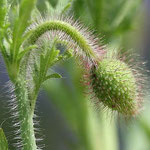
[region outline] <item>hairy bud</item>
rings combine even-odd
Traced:
[[[118,59],[115,59],[105,58],[99,62],[97,66],[93,66],[91,69],[90,78],[92,89],[99,101],[106,107],[108,107],[115,111],[128,117],[133,116],[138,112],[140,104],[139,103],[139,86],[137,83],[136,76],[134,76],[133,70],[127,64],[122,61]]]

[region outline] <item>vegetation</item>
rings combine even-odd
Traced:
[[[87,121],[88,116],[91,111],[87,103],[86,97],[82,93],[87,90],[89,96],[94,95],[92,99],[92,104],[97,108],[102,110],[106,108],[110,111],[117,113],[125,118],[130,119],[138,115],[143,105],[143,100],[145,95],[146,87],[145,81],[147,80],[145,73],[144,66],[140,59],[134,60],[133,52],[124,50],[120,52],[119,48],[125,44],[123,35],[132,29],[136,12],[140,5],[140,1],[132,2],[129,0],[118,0],[114,1],[108,0],[95,0],[94,4],[91,0],[84,0],[68,1],[66,0],[45,2],[46,12],[42,13],[41,9],[36,0],[24,0],[12,3],[6,0],[0,0],[0,51],[2,55],[10,81],[9,87],[11,92],[11,98],[12,108],[15,113],[13,116],[17,120],[14,125],[18,128],[16,138],[20,139],[16,143],[16,149],[29,150],[34,150],[41,149],[35,134],[34,121],[34,116],[36,103],[39,92],[42,86],[47,91],[60,89],[54,79],[62,78],[61,75],[54,71],[53,67],[63,62],[67,62],[70,58],[78,62],[80,67],[76,67],[71,63],[71,67],[73,66],[77,71],[81,72],[83,84],[89,87],[89,89],[77,84],[76,97],[72,96],[72,99],[68,100],[65,94],[65,89],[60,94],[60,98],[55,102],[60,108],[68,119],[71,125],[75,126],[81,145],[77,147],[71,146],[71,149],[85,149],[87,150],[96,149],[88,136],[88,130]],[[8,144],[2,129],[0,131],[0,150],[8,150]],[[89,25],[89,19],[93,29],[89,29],[76,19],[80,16],[85,24]],[[100,37],[96,35],[94,29],[106,36],[103,42]],[[72,95],[71,90],[67,95]],[[55,99],[55,94],[50,95]],[[75,112],[77,117],[72,116]],[[80,100],[85,98],[85,102]],[[72,12],[76,13],[73,17]],[[73,78],[75,73],[71,74]],[[85,13],[87,9],[89,13]],[[108,42],[109,44],[105,46]]]

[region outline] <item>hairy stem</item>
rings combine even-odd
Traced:
[[[30,97],[31,108],[31,112],[34,113],[35,106],[38,95],[40,87],[40,84],[39,86],[35,88],[32,94],[32,97]]]
[[[72,38],[83,51],[90,60],[97,60],[97,58],[93,50],[89,44],[88,43],[88,42],[82,34],[73,26],[68,23],[61,21],[50,21],[39,25],[37,28],[31,31],[31,35],[28,40],[28,44],[33,44],[37,41],[39,37],[48,31],[53,30],[63,31],[64,32]]]
[[[20,129],[22,141],[23,146],[22,150],[35,150],[37,149],[35,136],[34,133],[34,127],[33,118],[33,114],[30,107],[30,104],[28,96],[28,92],[26,87],[26,83],[22,78],[18,78],[16,81],[15,86],[15,92],[18,105],[19,118],[20,122]]]
[[[18,79],[15,85],[16,87],[16,92],[18,104],[21,127],[21,134],[23,142],[23,150],[35,150],[37,149],[36,144],[33,125],[33,118],[34,110],[38,93],[39,92],[40,84],[37,88],[37,84],[35,87],[36,87],[31,94],[32,95],[28,94],[29,91],[27,90],[26,83],[22,81],[24,80]],[[41,36],[48,31],[55,30],[61,31],[65,33],[72,38],[82,50],[85,54],[89,60],[94,61],[92,60],[97,60],[97,57],[94,52],[90,45],[84,36],[73,26],[68,23],[61,21],[50,21],[42,24],[41,24],[34,29],[30,31],[30,36],[28,39],[26,44],[28,45],[32,45],[36,43],[36,42],[39,38]],[[25,69],[23,70],[28,70],[26,69],[28,61],[28,57],[30,54],[29,52],[27,56],[27,60],[25,62]],[[23,77],[26,78],[26,76]]]
[[[34,29],[30,31],[30,37],[28,39],[26,44],[29,45],[34,45],[39,38],[41,36],[48,31],[52,31],[54,30],[61,31],[65,33],[73,39],[71,40],[74,40],[76,44],[80,47],[87,57],[88,58],[93,62],[94,59],[94,61],[98,60],[98,59],[95,53],[86,39],[75,27],[70,24],[66,22],[57,20],[58,21],[51,21],[45,22],[41,24]],[[31,107],[33,112],[34,110],[34,109],[39,88],[38,87],[38,91],[37,89],[35,89],[35,93],[36,94],[32,93],[33,95],[31,99]],[[30,54],[28,53],[26,61],[24,64],[26,64],[25,67],[26,68],[27,67],[28,59]],[[23,69],[25,70],[27,69]]]

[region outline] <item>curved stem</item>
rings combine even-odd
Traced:
[[[15,89],[16,98],[18,106],[19,117],[20,123],[20,129],[22,141],[23,146],[22,150],[35,150],[37,149],[35,136],[34,133],[34,127],[33,118],[33,114],[31,110],[28,96],[28,92],[26,87],[26,83],[22,78],[18,78],[15,83]]]
[[[30,31],[30,35],[26,42],[27,42],[27,45],[32,45],[36,43],[36,42],[39,38],[41,36],[48,31],[52,31],[54,30],[61,31],[65,33],[72,38],[75,42],[82,50],[85,54],[90,61],[91,59],[91,62],[99,60],[98,59],[96,55],[91,46],[86,39],[80,32],[80,31],[70,24],[66,22],[57,20],[58,21],[51,21],[45,22],[39,25],[34,29]],[[36,105],[36,100],[38,93],[39,88],[38,90],[35,90],[35,94],[33,93],[31,94],[35,95],[31,97],[33,98],[30,98],[31,105],[32,111],[34,111],[35,103]],[[27,56],[27,61],[24,63],[27,64],[30,53],[28,53]],[[25,68],[28,66],[26,64]],[[23,69],[25,70],[27,69]]]
[[[33,122],[33,118],[34,110],[38,93],[39,91],[39,87],[33,92],[31,97],[28,96],[28,91],[26,85],[27,84],[22,81],[24,80],[18,79],[15,85],[16,87],[16,92],[20,118],[19,118],[21,122],[20,121],[21,126],[20,128],[21,130],[21,134],[23,142],[23,150],[35,150],[37,149],[35,137],[34,133]],[[84,36],[73,26],[68,23],[61,21],[49,21],[51,22],[46,22],[42,24],[41,24],[34,29],[30,31],[31,33],[29,34],[31,34],[27,41],[28,46],[29,45],[33,45],[38,39],[41,36],[48,31],[55,30],[56,30],[64,32],[72,38],[82,50],[90,61],[97,60],[97,57],[95,53],[90,45]]]
[[[31,35],[28,40],[28,45],[33,44],[37,41],[39,37],[48,31],[53,30],[63,31],[64,32],[72,38],[83,51],[89,59],[93,61],[94,60],[92,59],[97,60],[97,58],[93,50],[88,42],[82,34],[73,26],[68,23],[61,21],[50,21],[39,25],[38,27],[31,31]]]

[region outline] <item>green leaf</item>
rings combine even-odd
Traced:
[[[55,14],[57,10],[58,15],[59,14],[63,14],[67,12],[66,11],[70,8],[72,0],[59,0],[56,6],[54,7],[51,5],[52,4],[47,1],[45,3],[47,11],[52,14]]]
[[[57,62],[57,58],[59,54],[60,51],[58,50],[54,50],[51,54],[49,60],[50,58],[49,63],[49,67],[53,65]]]
[[[71,6],[71,3],[68,3],[64,8],[61,13],[61,14],[65,14]]]
[[[0,150],[8,150],[8,145],[7,140],[4,133],[2,128],[0,128]]]
[[[35,5],[36,1],[37,0],[22,0],[19,11],[19,15],[17,19],[16,20],[14,27],[13,34],[13,48],[12,50],[15,54],[14,53],[15,57],[18,53],[21,43],[23,42],[22,39],[23,34],[28,26],[30,22],[30,19],[31,13]]]
[[[70,58],[73,57],[73,50],[72,49],[68,49],[68,51],[67,49],[63,56],[64,61],[65,60]]]
[[[94,0],[94,3],[93,0],[87,0],[88,9],[90,12],[91,17],[95,27],[97,30],[100,30],[101,18],[102,14],[102,10],[103,2],[105,0]],[[84,0],[85,2],[87,1],[85,0]]]
[[[0,0],[0,28],[2,28],[3,27],[5,23],[5,19],[7,12],[7,0]]]
[[[37,46],[36,45],[32,45],[28,47],[21,52],[20,51],[18,59],[21,60],[24,55],[30,51],[35,48],[37,48]]]
[[[129,22],[132,22],[132,19],[135,19],[131,17],[136,13],[135,9],[137,4],[140,4],[140,0],[134,1],[126,0],[128,1],[125,1],[121,7],[121,8],[116,15],[113,21],[112,20],[112,25],[110,25],[114,28],[116,28],[122,24],[124,25],[125,24],[126,26],[126,18],[129,18]]]
[[[43,81],[45,81],[52,78],[62,78],[62,76],[60,74],[56,73],[46,76],[45,80]]]

